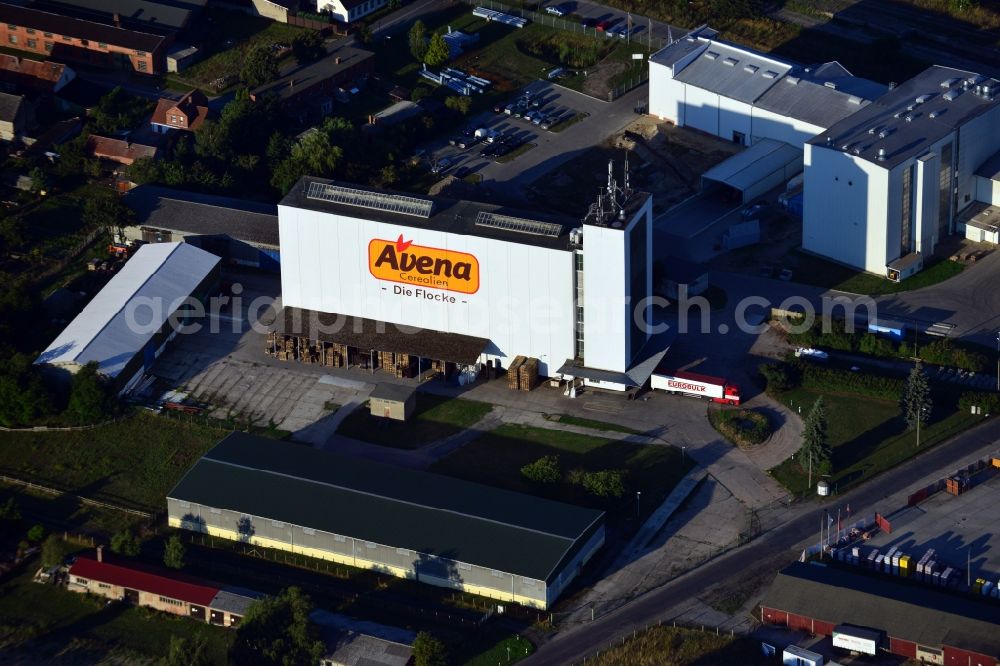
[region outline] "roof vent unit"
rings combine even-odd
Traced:
[[[759,69],[759,67],[752,65],[746,65],[743,69],[747,72],[752,74],[756,73]]]
[[[886,158],[886,149],[884,148],[879,148],[878,150],[877,159],[880,161],[884,161]]]
[[[837,90],[837,86],[836,82],[828,81],[824,83],[824,87],[830,88],[834,90]]]
[[[833,143],[833,139],[831,136],[827,136],[826,139],[826,144],[827,146],[831,146]]]
[[[941,82],[940,85],[941,88],[949,88],[960,80],[957,78],[950,78]]]
[[[583,228],[574,228],[569,231],[569,242],[573,245],[582,245],[583,239]]]
[[[982,85],[982,96],[988,99],[992,99],[992,93],[993,91],[989,83],[987,83]]]
[[[897,111],[897,112],[893,114],[893,118],[900,118],[903,114],[903,112],[901,111]]]
[[[953,89],[943,94],[942,98],[949,102],[954,100],[958,97],[960,93],[957,89]]]
[[[912,122],[914,118],[914,115],[912,114],[907,114],[905,117],[905,121],[908,122]]]
[[[785,81],[789,83],[789,84],[796,85],[800,82],[800,78],[799,77],[789,76],[785,76]]]
[[[723,60],[724,64],[728,66],[735,67],[735,65],[739,63],[738,59],[730,57],[728,57]]]
[[[714,60],[718,58],[720,54],[717,52],[711,51],[707,51],[704,56],[706,58],[710,60]]]
[[[879,138],[884,139],[888,137],[892,132],[892,128],[883,128],[878,134]]]
[[[859,145],[855,145],[852,151],[854,155],[860,155],[862,151],[862,147]]]
[[[778,73],[772,70],[766,70],[762,75],[764,78],[769,79],[775,79],[778,77]]]
[[[876,126],[868,129],[868,134],[872,135],[877,134],[880,128]]]
[[[855,105],[861,105],[863,101],[864,100],[860,97],[856,96],[851,96],[848,98],[848,102]]]
[[[911,104],[906,107],[906,111],[908,111],[909,112],[914,110],[915,106],[914,104]]]

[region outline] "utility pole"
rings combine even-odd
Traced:
[[[651,20],[652,19],[648,18],[648,42],[647,51],[651,51],[652,28]]]
[[[812,465],[813,455],[811,449],[809,454],[808,479],[808,487],[811,491],[812,483]]]
[[[919,448],[920,444],[920,425],[923,415],[923,410],[922,407],[918,416],[916,427],[916,447]]]
[[[997,357],[997,390],[1000,391],[1000,331],[997,335],[997,340],[998,344],[997,349],[998,354]]]

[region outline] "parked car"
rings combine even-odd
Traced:
[[[536,125],[540,125],[542,121],[546,118],[546,114],[542,111],[538,111],[532,119],[532,123]]]
[[[496,104],[493,109],[494,113],[499,114],[503,114],[505,111],[506,106],[509,106],[501,102],[501,103]]]
[[[504,108],[504,113],[507,115],[512,115],[516,107],[516,103],[511,103],[507,104]]]
[[[494,144],[489,144],[482,148],[483,149],[479,152],[480,157],[488,158],[493,156],[497,149],[503,144],[497,143],[492,143]]]
[[[610,22],[606,20],[602,20],[597,23],[595,27],[598,32],[604,32],[608,30],[611,26]]]
[[[463,137],[454,145],[461,149],[465,149],[473,146],[478,143],[483,139],[477,136],[471,137]]]
[[[452,175],[457,178],[462,179],[470,175],[472,172],[470,168],[465,166],[461,166]]]
[[[445,157],[436,161],[433,166],[431,170],[433,174],[440,174],[444,172],[455,163],[451,158]]]
[[[592,18],[583,18],[581,21],[581,27],[592,27],[596,25],[596,20]]]
[[[546,13],[554,16],[561,17],[566,15],[566,10],[560,5],[553,5],[545,8]]]

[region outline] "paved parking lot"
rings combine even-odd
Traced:
[[[544,130],[528,121],[503,114],[485,112],[469,120],[465,126],[472,129],[483,128],[516,137],[519,141],[534,144],[533,148],[506,163],[498,163],[491,159],[479,156],[484,145],[478,144],[464,150],[447,145],[446,140],[427,146],[428,153],[438,160],[445,158],[453,162],[442,175],[449,175],[464,167],[482,178],[481,186],[487,194],[494,193],[507,199],[524,200],[524,188],[549,171],[577,156],[587,149],[620,130],[635,118],[635,106],[647,93],[646,85],[640,86],[612,103],[600,100],[546,81],[536,81],[525,88],[544,102],[540,109],[557,111],[565,118],[580,113],[587,115],[584,119],[558,133]],[[514,102],[519,95],[512,95],[508,102]]]

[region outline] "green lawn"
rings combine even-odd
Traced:
[[[62,432],[0,432],[0,470],[9,475],[60,488],[78,494],[158,510],[164,506],[164,496],[195,461],[225,435],[226,430],[138,411],[122,421],[90,430]]]
[[[258,46],[268,46],[272,44],[290,45],[295,36],[306,31],[306,29],[250,15],[213,8],[207,8],[203,20],[211,22],[214,30],[213,38],[210,42],[217,51],[178,74],[171,75],[172,85],[183,85],[187,80],[196,85],[207,86],[216,78],[239,74],[244,57],[250,51]]]
[[[897,403],[849,394],[823,393],[828,416],[828,438],[833,451],[833,474],[828,480],[836,489],[841,490],[866,480],[905,461],[917,453],[944,440],[983,420],[947,405],[937,405],[927,426],[921,428],[920,449],[916,445],[916,432],[907,430]],[[796,460],[790,459],[770,470],[771,475],[795,494],[806,494],[808,482],[807,471]],[[805,389],[796,389],[780,395],[780,400],[804,416],[821,393]]]
[[[417,393],[415,414],[406,422],[371,416],[367,402],[345,418],[338,429],[338,434],[383,446],[411,449],[448,437],[470,427],[491,411],[492,407],[486,403],[457,398],[453,399],[424,393]]]
[[[515,149],[506,155],[500,156],[495,160],[499,163],[508,163],[537,146],[533,143],[525,143]]]
[[[560,122],[554,126],[550,127],[550,132],[558,133],[563,131],[587,118],[590,115],[586,113],[577,113],[572,116]]]
[[[6,662],[18,663],[17,654],[31,663],[96,663],[108,659],[117,663],[135,663],[158,659],[167,653],[171,635],[192,639],[199,634],[206,639],[211,664],[225,664],[227,651],[234,634],[226,629],[145,609],[116,604],[106,607],[104,600],[67,591],[54,586],[33,583],[30,578],[38,563],[30,563],[22,574],[4,582],[0,590],[0,651],[8,655]]]
[[[50,195],[23,214],[23,218],[26,238],[33,249],[38,249],[43,255],[60,258],[79,242],[86,230],[81,219],[85,198],[98,190],[107,190],[103,186],[96,184],[85,184],[73,190]]]
[[[621,432],[629,434],[641,434],[641,432],[631,428],[613,423],[585,418],[569,415],[545,415],[546,419],[559,423],[587,428],[597,430],[616,432]]]
[[[640,512],[643,519],[655,509],[692,465],[690,458],[683,462],[681,452],[673,447],[657,445],[640,445],[588,436],[560,430],[553,430],[520,425],[503,424],[431,466],[431,471],[508,489],[608,511],[610,520],[634,527],[636,512],[636,491],[641,492]],[[580,486],[569,482],[570,473],[577,469],[587,471],[621,469],[626,471],[626,492],[622,498],[600,498],[590,494]],[[548,485],[534,483],[521,476],[521,467],[547,455],[558,455],[564,476],[562,481]]]
[[[504,637],[487,649],[474,656],[467,656],[468,650],[463,650],[461,645],[457,651],[455,663],[461,663],[465,666],[495,666],[499,664],[511,664],[524,659],[535,651],[534,645],[528,640],[516,635]],[[481,645],[486,641],[476,641],[476,645]]]
[[[942,282],[961,273],[964,268],[963,264],[947,259],[930,261],[924,269],[911,277],[898,283],[873,274],[857,270],[812,256],[801,255],[805,268],[796,271],[794,280],[825,288],[872,296],[896,293],[918,289]]]

